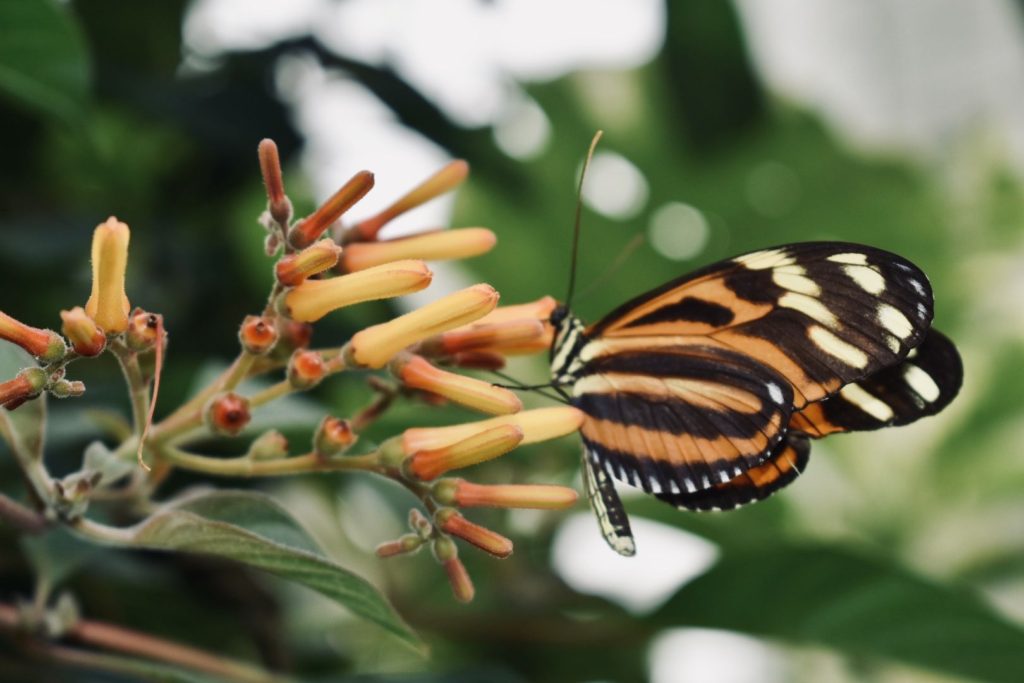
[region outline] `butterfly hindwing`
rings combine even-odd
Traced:
[[[597,518],[601,532],[609,546],[619,554],[625,556],[634,556],[636,549],[628,517],[612,480],[601,466],[599,457],[588,447],[584,451],[582,462],[582,469],[586,493]]]
[[[926,276],[910,262],[894,254],[866,246],[835,242],[805,242],[759,251],[714,264],[694,274],[666,284],[623,305],[585,332],[593,347],[583,352],[595,356],[664,345],[714,344],[746,354],[784,376],[793,389],[795,408],[824,398],[846,385],[896,363],[920,342],[933,317],[932,293]]]

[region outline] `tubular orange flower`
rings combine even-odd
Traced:
[[[40,394],[46,385],[47,379],[46,374],[41,368],[27,368],[20,371],[15,378],[0,384],[0,404],[9,409],[13,409],[25,401]]]
[[[292,229],[289,235],[289,241],[293,247],[301,249],[307,247],[319,238],[327,228],[366,194],[374,185],[374,175],[367,171],[360,171],[338,190],[312,214],[298,222]]]
[[[564,486],[537,484],[505,485],[485,485],[477,484],[461,479],[446,479],[438,482],[433,486],[432,495],[441,504],[466,507],[524,508],[537,509],[563,509],[571,506],[578,500],[578,493],[573,489]]]
[[[490,325],[525,319],[533,319],[546,323],[557,304],[556,300],[548,295],[532,302],[498,307],[488,315],[478,321],[473,325]]]
[[[515,448],[523,439],[523,430],[516,425],[504,424],[474,434],[457,442],[431,450],[422,450],[409,457],[404,466],[405,471],[414,478],[425,481],[432,480],[450,470],[463,468],[496,458]]]
[[[458,551],[453,541],[445,536],[434,540],[432,547],[432,551],[438,562],[442,564],[450,584],[454,597],[461,602],[467,603],[473,600],[475,592],[473,584],[464,565],[458,558]]]
[[[468,174],[469,168],[468,163],[463,160],[454,160],[418,186],[373,217],[363,220],[354,227],[361,241],[371,241],[376,239],[377,234],[386,223],[409,210],[453,189],[463,182]]]
[[[342,248],[329,239],[322,239],[301,251],[281,258],[275,266],[275,272],[277,279],[281,284],[289,287],[298,285],[310,276],[326,271],[337,264]]]
[[[524,411],[515,414],[496,417],[476,422],[443,427],[414,428],[406,429],[401,438],[401,449],[406,455],[426,450],[440,449],[479,433],[501,425],[516,425],[523,431],[522,444],[533,443],[559,437],[576,431],[582,423],[585,415],[579,409],[569,406],[558,406]]]
[[[345,269],[351,272],[401,259],[446,260],[468,258],[486,253],[492,249],[498,240],[493,232],[484,228],[465,228],[452,230],[438,230],[397,239],[377,242],[358,242],[349,244],[342,255],[341,262]]]
[[[484,381],[445,371],[435,367],[421,357],[408,354],[393,361],[391,365],[392,371],[406,386],[436,394],[467,407],[491,414],[498,415],[514,413],[522,409],[522,401],[512,392]]]
[[[85,357],[94,357],[104,350],[106,342],[106,335],[87,314],[81,306],[67,310],[62,310],[60,314],[62,321],[62,332],[67,337],[76,353]]]
[[[99,225],[94,232],[91,251],[93,280],[91,294],[85,306],[86,313],[109,335],[120,334],[127,329],[130,306],[125,290],[125,278],[130,232],[128,226],[111,216],[105,223]]]
[[[499,296],[491,285],[478,284],[442,298],[419,309],[382,324],[364,329],[354,335],[349,344],[348,352],[356,365],[372,368],[381,368],[401,350],[431,336],[473,321],[485,315],[496,306]],[[344,277],[354,277],[366,271]]]
[[[435,515],[437,526],[444,532],[462,539],[482,550],[502,559],[509,557],[513,551],[513,544],[511,540],[493,531],[469,521],[456,510],[449,508],[445,508],[438,511]]]
[[[0,312],[0,339],[4,339],[20,346],[33,356],[47,363],[57,361],[64,357],[66,350],[66,345],[63,339],[56,333],[50,330],[34,328]]]
[[[394,297],[418,291],[429,285],[433,274],[422,261],[408,260],[391,263],[362,271],[324,280],[307,280],[288,292],[283,299],[286,314],[292,319],[302,322],[314,322],[333,310],[358,303],[374,300]]]

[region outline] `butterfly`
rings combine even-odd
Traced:
[[[729,509],[763,499],[795,480],[808,464],[810,441],[830,434],[906,424],[941,411],[957,395],[964,371],[956,348],[946,336],[931,328],[934,298],[928,279],[918,267],[898,255],[869,246],[839,242],[803,242],[757,251],[713,264],[632,299],[589,327],[562,305],[549,318],[555,332],[551,348],[552,386],[566,389],[567,400],[586,415],[582,426],[584,482],[606,541],[623,556],[636,553],[629,521],[612,479],[630,484],[677,508],[689,510]]]

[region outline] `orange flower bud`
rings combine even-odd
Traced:
[[[447,576],[455,598],[461,602],[467,603],[473,600],[475,591],[473,584],[463,564],[458,558],[458,552],[454,542],[449,538],[443,537],[435,540],[432,545],[432,550],[435,557],[442,565]]]
[[[422,261],[400,261],[357,272],[323,280],[307,280],[288,292],[283,299],[285,312],[288,317],[301,322],[314,322],[334,310],[358,303],[409,294],[423,289],[429,285],[433,274]]]
[[[86,313],[82,307],[75,307],[70,310],[63,310],[59,313],[63,321],[62,330],[63,334],[68,338],[75,352],[81,356],[88,357],[96,356],[104,350],[106,342],[106,335]]]
[[[25,401],[39,395],[47,384],[46,372],[39,368],[27,368],[20,371],[15,378],[0,384],[0,405],[12,410]]]
[[[0,339],[4,339],[20,346],[32,355],[45,363],[54,362],[64,357],[67,349],[64,340],[56,333],[50,330],[34,328],[0,312]]]
[[[585,415],[579,409],[569,406],[557,406],[523,411],[515,414],[496,417],[476,422],[443,427],[414,428],[406,429],[401,438],[401,451],[407,454],[444,448],[479,433],[503,425],[515,425],[523,431],[522,443],[527,444],[556,438],[576,431],[582,423]]]
[[[472,544],[482,550],[502,559],[509,557],[513,551],[513,544],[511,540],[493,531],[469,521],[456,510],[449,508],[443,508],[434,515],[438,527],[444,532],[462,539]]]
[[[281,226],[286,226],[291,218],[292,206],[285,192],[277,145],[272,139],[262,139],[258,147],[258,157],[268,199],[268,209],[273,219]]]
[[[289,241],[293,247],[301,249],[307,247],[319,238],[327,228],[369,191],[374,185],[374,175],[367,171],[360,171],[319,207],[314,213],[298,222],[292,229],[289,235]]]
[[[510,391],[480,380],[445,371],[435,367],[419,356],[409,355],[393,361],[392,370],[406,386],[442,396],[456,403],[487,413],[497,415],[515,413],[522,409],[522,403],[518,397]]]
[[[361,241],[372,241],[383,226],[396,217],[432,199],[453,189],[463,182],[468,174],[469,168],[468,163],[463,160],[454,160],[418,186],[373,217],[363,220],[354,227]]]
[[[382,324],[364,329],[354,335],[349,344],[349,352],[355,365],[379,369],[404,348],[429,337],[480,318],[496,307],[500,295],[488,284],[478,284],[442,298],[419,309]],[[347,276],[354,277],[366,271]]]
[[[296,349],[308,347],[312,338],[313,328],[310,324],[279,317],[275,324],[278,334],[279,341],[274,347],[274,353],[290,354]]]
[[[447,332],[424,342],[423,353],[427,355],[452,356],[459,352],[489,350],[503,353],[508,349],[519,351],[528,348],[535,350],[545,350],[550,348],[550,338],[546,333],[546,325],[535,319],[520,319],[492,324],[475,324]]]
[[[286,256],[279,260],[274,268],[277,279],[282,285],[291,287],[299,284],[309,277],[328,270],[336,265],[342,252],[342,248],[329,239],[322,239],[297,253]]]
[[[353,432],[351,423],[347,420],[330,416],[326,416],[321,422],[315,434],[313,442],[315,451],[319,456],[328,457],[344,453],[359,439]]]
[[[480,485],[461,479],[445,479],[435,484],[431,495],[442,504],[466,507],[524,508],[537,509],[563,509],[571,506],[578,500],[578,494],[574,489],[555,485],[529,484],[517,485]]]
[[[211,400],[206,409],[204,415],[206,423],[213,432],[223,435],[232,436],[239,434],[249,422],[251,418],[248,399],[232,392],[219,394]]]
[[[342,267],[351,272],[393,261],[404,259],[443,260],[470,258],[490,251],[496,243],[496,237],[492,231],[484,228],[467,228],[452,230],[438,230],[397,239],[377,242],[359,242],[348,244],[341,258]]]
[[[325,374],[324,362],[320,353],[308,350],[297,350],[290,358],[287,370],[287,378],[292,387],[301,390],[309,389],[321,382]]]
[[[125,290],[125,278],[130,231],[127,225],[112,217],[95,229],[92,244],[92,271],[93,275],[92,292],[85,306],[86,313],[109,335],[120,334],[127,329],[130,306]]]
[[[476,325],[491,325],[504,323],[517,320],[530,319],[546,322],[557,305],[556,300],[548,295],[535,301],[522,304],[500,306],[483,318],[473,324]]]
[[[424,539],[415,534],[406,534],[396,540],[380,544],[375,551],[378,557],[385,558],[391,557],[402,554],[410,554],[419,550],[424,543]]]
[[[145,351],[154,347],[158,342],[160,323],[156,314],[149,313],[137,307],[131,314],[126,332],[126,341],[128,346],[135,351]]]
[[[505,424],[496,426],[474,434],[454,443],[431,450],[421,450],[410,456],[404,464],[404,470],[409,476],[424,481],[432,480],[450,470],[463,468],[499,457],[513,449],[523,441],[523,431],[516,425]]]
[[[456,353],[449,359],[452,364],[462,368],[484,370],[499,370],[505,367],[505,358],[499,353],[488,351],[469,351]]]
[[[247,352],[254,355],[263,355],[269,352],[278,341],[278,332],[272,320],[265,317],[250,315],[244,319],[239,331],[239,340],[243,349]]]
[[[248,457],[257,460],[270,460],[283,458],[287,456],[289,452],[289,446],[286,437],[276,430],[268,430],[252,442],[247,452]]]

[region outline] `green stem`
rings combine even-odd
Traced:
[[[43,463],[41,458],[32,453],[23,440],[11,420],[9,413],[6,409],[0,408],[0,433],[7,442],[11,451],[32,488],[39,501],[48,506],[53,501],[53,487],[51,478]]]
[[[149,384],[143,377],[137,354],[118,341],[109,344],[108,348],[117,359],[120,365],[129,389],[133,421],[134,434],[138,435],[142,433],[148,417],[150,397],[149,392]]]
[[[230,477],[263,477],[315,472],[350,471],[368,471],[383,472],[384,469],[380,462],[379,453],[375,451],[361,456],[343,456],[332,458],[325,458],[314,453],[273,460],[258,460],[245,456],[230,458],[218,458],[189,453],[173,446],[162,444],[156,449],[159,456],[177,467],[212,475]]]
[[[275,400],[295,391],[295,389],[287,379],[285,379],[258,392],[249,398],[249,404],[251,408],[255,408]]]

